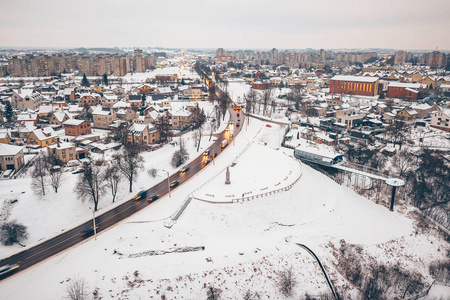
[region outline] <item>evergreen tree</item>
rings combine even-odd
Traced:
[[[106,86],[110,85],[108,83],[108,77],[106,73],[104,73],[103,76],[103,82]]]
[[[142,106],[144,107],[145,106],[146,98],[145,94],[142,94],[141,103]]]
[[[85,74],[83,74],[83,77],[81,82],[81,86],[88,87],[90,86],[90,84]]]
[[[8,101],[7,100],[5,107],[4,116],[8,123],[12,123],[14,120],[14,115],[13,108],[10,102]]]

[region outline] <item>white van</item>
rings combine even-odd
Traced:
[[[222,141],[220,145],[221,145],[221,148],[225,148],[228,144],[228,142],[226,139]]]

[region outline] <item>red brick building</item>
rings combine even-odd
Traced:
[[[390,98],[401,98],[407,100],[416,100],[418,99],[419,89],[423,86],[419,83],[408,83],[392,82],[390,83],[389,83],[387,91],[386,96]]]
[[[253,89],[262,90],[268,89],[270,86],[270,82],[265,82],[267,81],[262,82],[260,81],[256,81],[252,83],[252,87]]]
[[[75,136],[90,134],[92,132],[91,128],[91,124],[90,122],[85,120],[69,119],[63,123],[66,135]]]
[[[338,75],[331,78],[330,83],[330,93],[343,94],[357,95],[366,96],[373,96],[378,95],[379,83],[379,78],[375,77],[364,77],[352,76]]]

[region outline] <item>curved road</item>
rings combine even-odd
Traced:
[[[19,264],[19,268],[1,277],[0,280],[4,279],[16,273],[24,270],[89,238],[93,235],[85,235],[83,231],[87,228],[93,228],[93,222],[91,220],[30,248],[22,251],[9,257],[5,258],[0,261],[0,267],[9,264]],[[97,233],[101,232],[139,211],[152,204],[146,200],[135,200],[131,199],[100,215],[95,218],[95,223],[97,227]],[[178,180],[179,186],[198,173],[204,166],[202,165],[203,155],[201,154],[189,163],[189,170],[184,173],[176,172],[169,177],[170,181]],[[166,178],[148,190],[148,195],[157,195],[161,198],[170,192]],[[217,136],[217,140],[208,148],[211,154],[219,155],[222,150],[220,144],[223,139],[228,139],[229,145],[232,140],[226,130]],[[230,120],[236,124],[237,118],[236,113],[233,109],[229,109],[230,115]],[[241,127],[234,126],[234,132],[233,139],[239,132]]]

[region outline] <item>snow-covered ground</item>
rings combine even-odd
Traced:
[[[56,194],[49,186],[44,197],[36,195],[31,188],[30,170],[17,179],[13,180],[0,180],[0,217],[7,216],[9,221],[16,220],[28,228],[29,237],[24,243],[29,247],[86,221],[93,217],[89,207],[94,207],[89,203],[79,200],[73,191],[79,175],[70,173],[78,167],[66,169],[61,187]],[[120,182],[116,200],[112,204],[112,197],[109,191],[99,200],[99,214],[129,199],[140,190],[149,188],[166,178],[166,173],[161,170],[167,170],[172,174],[180,168],[173,168],[170,163],[174,152],[179,149],[179,137],[172,139],[177,145],[168,144],[158,150],[143,153],[144,161],[144,169],[139,174],[136,181],[133,185],[133,193],[129,193],[129,183],[124,179]],[[197,152],[192,131],[182,136],[191,161],[215,141],[214,135],[209,142],[209,129],[206,124],[199,152]],[[20,245],[8,246],[0,245],[0,259],[9,256],[24,249]],[[110,151],[104,154],[91,153],[92,158],[97,159],[103,158],[109,162],[115,151]],[[208,116],[212,109],[212,104],[206,102],[197,102],[205,111]],[[229,117],[228,111],[224,120],[215,132],[220,132],[224,130],[227,124]],[[188,102],[174,102],[172,105],[174,109],[180,108]],[[151,176],[148,171],[153,168],[159,170],[156,177]],[[10,204],[11,200],[17,200],[16,204]]]
[[[398,211],[393,212],[360,196],[347,187],[341,186],[322,174],[303,164],[301,178],[289,191],[240,203],[226,204],[214,204],[196,200],[192,201],[176,224],[170,229],[164,227],[164,218],[173,213],[189,193],[201,186],[234,161],[249,155],[254,160],[277,160],[286,155],[292,155],[292,150],[281,148],[277,151],[280,142],[279,135],[285,129],[277,125],[266,127],[266,122],[251,119],[250,125],[237,136],[235,144],[229,145],[219,157],[188,182],[175,190],[171,198],[165,197],[114,227],[99,235],[97,241],[91,239],[27,270],[0,282],[0,293],[3,299],[59,299],[64,297],[67,285],[76,278],[84,278],[90,294],[95,291],[103,299],[161,299],[164,294],[167,299],[205,299],[208,286],[222,290],[222,299],[242,299],[247,291],[257,292],[262,299],[282,299],[277,283],[279,272],[292,267],[297,284],[293,298],[297,299],[306,293],[316,295],[327,290],[324,278],[313,259],[296,245],[285,240],[306,244],[319,256],[338,286],[345,283],[334,267],[336,259],[333,255],[342,238],[348,243],[358,244],[380,261],[395,262],[426,274],[429,261],[445,257],[448,244],[434,236],[417,231],[413,220],[405,215],[410,210],[397,206]],[[250,186],[256,184],[250,178],[274,173],[273,180],[285,172],[283,164],[261,163],[262,168],[245,168],[240,175]],[[224,185],[224,180],[212,180],[204,189],[220,190]]]

